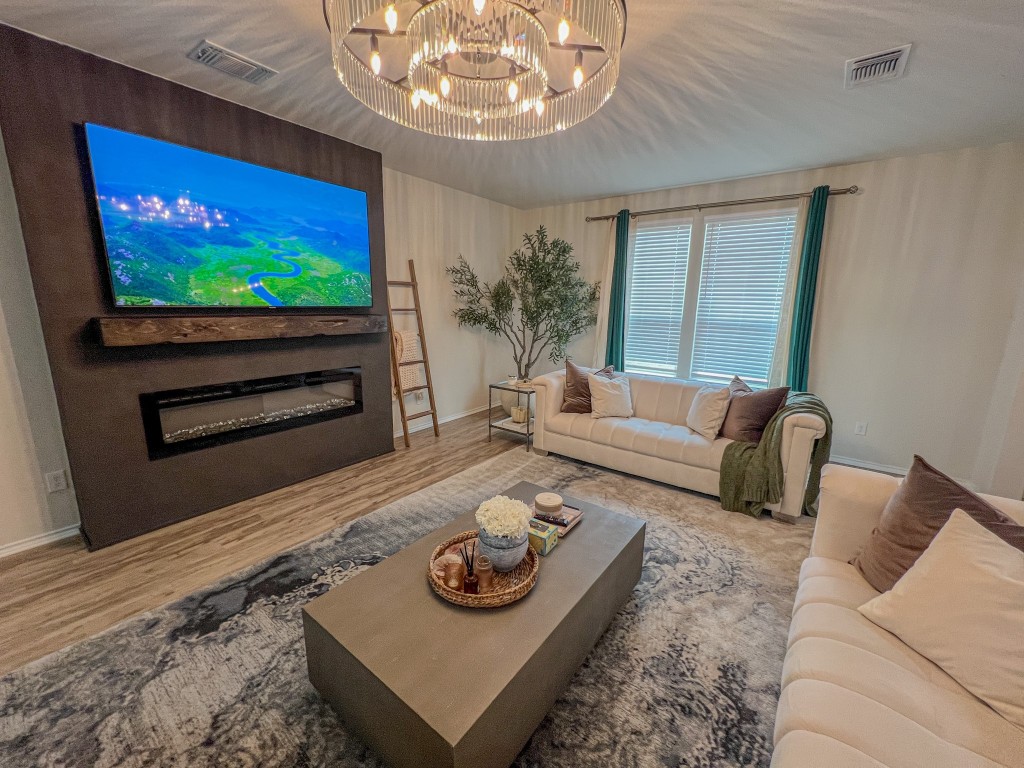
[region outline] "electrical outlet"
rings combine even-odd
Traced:
[[[854,434],[857,436],[866,436],[868,427],[868,422],[857,422],[855,425]]]
[[[67,477],[64,469],[44,474],[47,491],[50,493],[66,490],[68,487]]]

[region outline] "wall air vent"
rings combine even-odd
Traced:
[[[215,44],[205,39],[188,53],[188,58],[206,65],[232,76],[254,84],[262,83],[278,73],[276,71],[229,50]]]
[[[848,60],[845,66],[845,88],[852,88],[900,78],[904,75],[912,44],[905,45],[870,55]]]

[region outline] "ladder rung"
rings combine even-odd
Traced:
[[[425,361],[423,359],[410,361],[399,362],[399,366],[402,367],[420,364],[423,364]]]
[[[399,287],[401,286],[410,287],[415,285],[415,283],[408,281],[388,281],[388,286],[393,287]]]
[[[428,389],[428,385],[421,385],[423,386],[418,386],[402,390],[403,394],[410,393],[423,390]]]
[[[392,313],[397,312],[414,312],[418,311],[414,308],[392,308],[391,311]]]
[[[409,421],[427,416],[433,415],[433,410],[428,410],[423,412],[407,416],[405,420]]]

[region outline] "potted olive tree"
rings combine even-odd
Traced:
[[[546,352],[549,360],[555,363],[565,359],[568,342],[596,324],[599,283],[590,284],[579,276],[580,264],[573,257],[573,245],[559,238],[551,240],[542,225],[534,234],[524,234],[522,247],[513,252],[504,266],[504,274],[494,283],[483,282],[461,254],[457,265],[447,268],[459,306],[454,313],[460,326],[478,327],[510,341],[518,379],[528,381],[534,367]]]

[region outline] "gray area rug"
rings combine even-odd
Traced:
[[[642,582],[515,763],[522,768],[768,766],[781,669],[799,565],[809,548],[810,528],[723,512],[716,500],[569,461],[515,450],[428,488],[186,598],[122,624],[0,678],[0,763],[4,766],[381,766],[379,761],[343,729],[306,678],[300,606],[522,479],[649,521]]]

